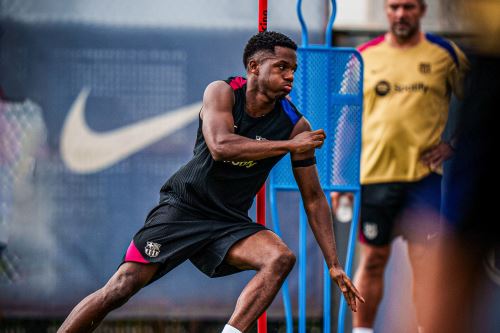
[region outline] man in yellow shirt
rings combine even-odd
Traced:
[[[464,55],[452,42],[431,34],[425,34],[421,31],[420,22],[426,11],[425,0],[386,0],[385,8],[390,27],[387,33],[359,47],[365,64],[361,170],[362,196],[361,221],[360,225],[361,259],[355,278],[356,284],[366,300],[353,315],[353,333],[372,333],[378,306],[382,298],[384,270],[390,255],[390,241],[399,234],[408,241],[409,256],[413,272],[414,298],[419,319],[422,278],[426,273],[425,264],[426,250],[438,232],[440,215],[441,183],[441,164],[453,154],[452,144],[442,142],[441,138],[447,121],[451,93],[462,96],[462,83],[468,64]]]

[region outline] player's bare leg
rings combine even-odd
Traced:
[[[484,273],[483,262],[486,249],[483,245],[453,234],[447,234],[439,240],[439,244],[433,248],[433,254],[429,263],[429,283],[422,298],[423,302],[422,308],[424,333],[435,333],[444,332],[465,333],[478,331],[475,322],[475,307],[483,300],[481,293],[484,282]]]
[[[276,234],[270,231],[261,231],[240,241],[233,246],[228,253],[226,261],[232,265],[241,269],[252,269],[257,271],[256,274],[246,286],[239,297],[234,311],[228,324],[243,332],[247,331],[251,326],[270,304],[279,290],[286,277],[293,267],[296,260],[294,255],[291,251]]]
[[[93,332],[108,313],[124,304],[151,279],[158,268],[158,265],[154,264],[149,265],[130,262],[122,264],[117,271],[111,278],[104,287],[91,294],[81,301],[71,312],[57,332],[69,332],[73,333],[80,332]]]
[[[417,322],[419,326],[419,332],[425,332],[425,324],[427,320],[425,319],[427,303],[426,300],[430,285],[432,282],[432,277],[433,273],[432,268],[432,263],[435,262],[435,258],[436,242],[427,242],[423,243],[413,242],[408,242],[408,251],[410,262],[412,268],[413,286],[413,300],[415,305]]]
[[[425,268],[426,260],[428,260],[428,256],[426,259],[426,252],[428,255],[425,244],[410,242],[408,242],[408,251],[410,262],[412,268],[413,288],[412,293],[414,302],[416,307],[417,320],[420,324],[421,320],[421,313],[420,315],[421,307],[421,290],[425,290],[424,278],[428,274],[428,270]]]
[[[383,295],[384,273],[387,262],[390,255],[390,246],[382,246],[380,247],[361,244],[361,254],[360,263],[355,276],[354,282],[361,294],[365,298],[365,303],[359,303],[357,312],[353,312],[353,327],[372,328],[374,324],[377,310]]]

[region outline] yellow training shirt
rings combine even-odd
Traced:
[[[420,161],[422,153],[439,143],[447,121],[450,96],[452,92],[461,98],[463,80],[468,64],[464,54],[451,42],[435,35],[425,34],[419,43],[413,47],[402,49],[390,46],[383,35],[359,47],[364,61],[364,99],[361,168],[361,184],[407,181],[417,181],[432,171]]]

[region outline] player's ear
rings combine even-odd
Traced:
[[[252,74],[257,75],[259,74],[259,63],[254,59],[250,59],[247,66],[247,71]]]

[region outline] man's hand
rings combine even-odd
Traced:
[[[441,166],[444,161],[450,158],[453,154],[453,150],[449,144],[442,142],[430,149],[423,153],[421,157],[421,161],[426,165],[433,171],[437,170],[439,166]]]
[[[357,299],[365,304],[364,298],[360,294],[351,281],[347,276],[341,267],[337,266],[338,267],[333,267],[328,270],[332,278],[337,284],[342,292],[350,308],[353,312],[357,311]]]
[[[323,129],[319,129],[314,131],[305,131],[300,133],[294,137],[290,141],[290,153],[302,153],[310,150],[315,148],[319,148],[323,145],[326,135]]]

